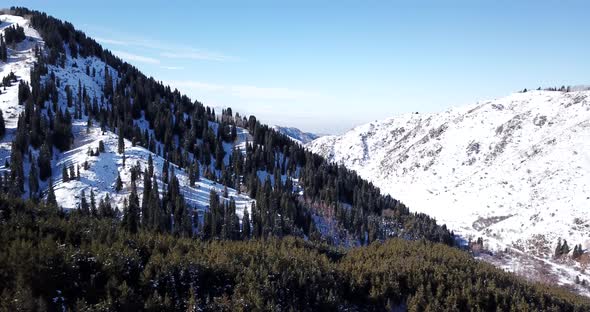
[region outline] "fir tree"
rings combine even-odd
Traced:
[[[25,177],[24,176],[23,159],[21,151],[15,147],[14,142],[11,150],[10,163],[10,186],[11,192],[15,197],[19,197],[24,191],[24,181]]]
[[[79,205],[80,210],[83,215],[90,215],[90,212],[88,203],[85,196],[85,192],[86,191],[82,190],[80,196],[80,207]]]
[[[124,154],[125,150],[124,135],[123,130],[123,126],[121,121],[119,125],[118,138],[118,154]]]
[[[69,181],[69,176],[68,172],[67,167],[64,166],[66,165],[62,165],[62,182],[65,183]]]
[[[98,216],[96,203],[95,196],[93,189],[91,189],[90,194],[90,211],[93,216]]]
[[[39,185],[38,172],[35,159],[34,160],[34,156],[31,160],[31,164],[29,174],[29,180],[28,178],[29,185],[29,189],[30,197],[35,198],[39,189]]]
[[[116,180],[115,186],[115,190],[118,192],[120,192],[122,190],[123,184],[122,179],[121,181],[120,173],[118,173],[118,176]]]
[[[246,240],[250,238],[251,233],[251,229],[249,213],[247,209],[244,209],[244,211],[242,221],[242,239]]]
[[[47,205],[57,207],[57,202],[54,190],[53,181],[50,177],[48,185],[48,191],[47,195],[46,202]]]
[[[0,111],[0,138],[3,138],[5,134],[6,131],[5,126],[5,121],[3,117],[3,113],[1,109]]]
[[[39,177],[44,181],[49,177],[50,177],[52,173],[51,170],[51,154],[49,145],[44,143],[41,147],[38,160],[39,173]]]

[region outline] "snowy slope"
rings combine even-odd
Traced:
[[[550,259],[559,238],[566,239],[570,245],[581,243],[586,248],[590,247],[590,124],[590,91],[571,92],[531,91],[524,93],[516,93],[507,97],[433,114],[408,114],[359,126],[340,136],[321,137],[306,146],[313,151],[357,171],[363,177],[373,182],[385,192],[405,202],[412,209],[432,215],[466,238],[483,237],[490,249],[506,249],[525,252],[540,259]]]
[[[7,15],[0,15],[0,33],[4,34],[4,30],[9,26],[18,25],[24,28],[27,39],[15,45],[8,45],[8,58],[6,63],[0,61],[0,79],[7,76],[12,72],[16,75],[18,80],[23,80],[30,83],[30,71],[33,66],[36,59],[34,55],[34,46],[43,47],[43,42],[38,32],[30,26],[29,21],[19,16]],[[6,159],[10,154],[10,147],[17,124],[19,114],[24,110],[24,107],[18,104],[18,82],[9,87],[2,87],[0,97],[0,108],[2,111],[6,126],[6,136],[0,140],[0,163],[3,164]]]
[[[297,128],[293,127],[273,126],[273,129],[287,136],[293,140],[294,141],[300,144],[306,144],[320,137],[320,136],[313,133],[308,132],[304,132],[301,130]]]
[[[111,131],[102,131],[96,125],[86,129],[88,116],[82,115],[82,119],[74,119],[72,132],[74,136],[73,149],[61,153],[55,148],[52,163],[52,178],[57,202],[63,209],[74,209],[79,205],[81,192],[84,191],[88,201],[92,189],[98,202],[108,193],[114,206],[123,209],[123,199],[128,198],[130,191],[131,168],[137,164],[143,169],[147,168],[149,155],[153,157],[155,174],[158,178],[158,185],[162,191],[166,186],[161,179],[161,171],[164,159],[144,148],[137,146],[133,147],[130,141],[126,141],[125,162],[123,166],[123,155],[117,153],[118,136]],[[107,102],[102,102],[105,72],[107,68],[115,84],[119,80],[116,70],[95,57],[84,58],[80,57],[74,58],[68,53],[64,67],[48,65],[48,75],[42,77],[42,81],[49,79],[53,74],[60,83],[58,90],[59,95],[58,104],[62,110],[69,109],[73,117],[74,107],[67,108],[66,85],[70,88],[76,103],[79,87],[84,89],[90,98],[99,98],[99,105],[111,105]],[[21,17],[1,14],[0,19],[5,22],[0,25],[0,30],[15,23],[24,27],[27,37],[24,41],[9,49],[9,59],[7,63],[0,63],[0,79],[13,71],[19,80],[30,81],[30,70],[36,61],[33,51],[35,45],[42,47],[43,43],[37,31],[30,27],[28,21]],[[241,219],[244,209],[249,210],[254,200],[228,187],[228,198],[223,197],[224,186],[204,178],[198,180],[193,188],[189,185],[187,172],[171,164],[180,183],[181,189],[188,206],[198,210],[202,219],[204,210],[208,208],[210,191],[214,190],[219,194],[222,201],[229,201],[231,197],[236,201],[237,215]],[[0,108],[6,121],[7,134],[0,144],[0,155],[2,163],[10,156],[10,144],[13,139],[19,113],[24,110],[24,106],[18,105],[18,82],[0,93]],[[236,142],[223,144],[227,154],[224,161],[228,162],[232,149],[237,148],[245,152],[246,143],[252,140],[247,130],[239,128]],[[80,178],[75,180],[62,181],[62,167],[80,166]],[[98,156],[89,156],[88,149],[98,149],[99,141],[104,143],[106,151]],[[124,185],[120,192],[115,192],[115,183],[119,173]],[[144,180],[140,178],[136,181],[141,201]],[[41,183],[42,195],[46,194],[49,180]],[[144,130],[148,124],[143,119],[135,122]],[[25,176],[28,176],[29,161],[25,160]],[[33,157],[38,157],[39,150],[31,150]],[[29,196],[26,184],[24,198]],[[217,123],[211,123],[210,127],[216,129]],[[89,169],[83,169],[86,161]]]
[[[153,159],[154,171],[158,179],[158,184],[162,193],[166,185],[161,178],[164,159],[139,146],[133,147],[130,141],[126,140],[125,159],[125,164],[123,164],[123,155],[117,153],[118,136],[106,130],[103,134],[99,128],[92,128],[91,132],[86,135],[86,125],[79,124],[74,126],[75,138],[85,143],[64,153],[63,153],[53,168],[55,193],[59,204],[66,209],[76,208],[80,201],[79,196],[83,190],[88,198],[91,190],[96,194],[97,201],[108,193],[114,205],[122,209],[123,205],[123,200],[129,196],[131,185],[131,168],[138,164],[142,170],[147,169],[149,154]],[[198,210],[201,217],[209,204],[209,197],[211,189],[222,195],[225,186],[203,178],[196,182],[194,187],[189,186],[188,172],[173,165],[175,175],[179,180],[182,193],[188,205]],[[245,208],[249,211],[253,200],[228,187],[228,198],[221,197],[221,201],[234,198],[237,208],[236,213],[241,218]],[[70,180],[64,183],[61,178],[61,166],[69,167],[71,165],[80,165],[80,178],[76,180]],[[89,156],[87,152],[89,148],[95,150],[99,147],[99,141],[103,141],[106,150],[98,156]],[[120,192],[116,192],[115,183],[119,173],[124,185]],[[141,200],[143,189],[143,178],[136,181],[139,195]],[[85,161],[89,166],[88,170],[82,169]]]

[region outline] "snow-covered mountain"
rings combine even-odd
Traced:
[[[305,132],[299,129],[294,127],[274,126],[273,125],[273,129],[287,136],[296,142],[302,144],[306,144],[320,137],[319,135],[313,133],[307,132]]]
[[[433,114],[408,114],[359,126],[340,136],[325,136],[306,145],[314,152],[354,170],[386,192],[406,203],[411,209],[429,214],[466,238],[483,237],[486,246],[493,250],[503,250],[519,256],[520,260],[511,262],[489,259],[508,269],[543,279],[550,275],[542,270],[549,264],[557,283],[571,283],[576,275],[588,279],[588,275],[582,272],[580,263],[565,260],[553,261],[553,251],[559,238],[566,239],[570,246],[581,244],[586,250],[590,245],[590,92],[530,91]]]
[[[83,115],[78,119],[74,119],[72,123],[73,144],[70,150],[63,152],[53,148],[52,179],[47,181],[41,181],[41,194],[45,196],[49,181],[53,181],[56,198],[60,206],[65,209],[72,209],[78,206],[83,191],[87,197],[93,191],[97,201],[109,194],[113,205],[122,210],[124,200],[130,193],[131,169],[138,165],[143,169],[148,168],[148,157],[152,155],[155,174],[160,178],[164,158],[140,146],[133,146],[132,142],[125,140],[126,150],[124,155],[117,153],[118,135],[108,130],[103,130],[95,123],[89,126],[87,122],[88,116]],[[109,71],[114,83],[118,80],[118,72],[96,57],[73,57],[69,52],[62,66],[48,65],[48,74],[40,78],[46,82],[53,74],[60,83],[58,87],[59,98],[58,103],[60,109],[74,111],[67,104],[66,88],[70,88],[71,93],[75,95],[82,91],[92,98],[104,98],[105,70]],[[0,16],[0,33],[4,33],[6,28],[16,25],[23,27],[26,35],[25,40],[8,48],[8,62],[0,62],[0,79],[14,72],[19,81],[31,82],[31,71],[36,60],[34,51],[36,47],[43,49],[44,43],[38,32],[30,25],[30,21],[20,16],[4,14]],[[201,178],[193,186],[189,186],[187,170],[171,164],[175,175],[179,180],[181,191],[188,205],[198,211],[201,218],[209,203],[210,190],[214,190],[220,195],[224,194],[224,186],[202,176],[204,168],[201,168]],[[10,151],[20,113],[24,111],[24,106],[18,103],[18,82],[14,82],[11,86],[3,88],[0,94],[0,105],[6,124],[6,134],[0,143],[0,158],[2,165],[10,159]],[[226,199],[222,196],[221,200],[229,202],[232,197],[236,203],[236,213],[241,219],[244,209],[249,209],[254,200],[229,187]],[[234,143],[224,143],[225,155],[224,162],[229,164],[229,158],[234,147],[245,151],[245,144],[252,139],[247,130],[239,127],[237,139]],[[62,181],[63,167],[67,169],[80,167],[80,178]],[[121,191],[115,192],[115,183],[119,174],[124,185]],[[92,155],[88,152],[98,150],[99,142],[104,143],[105,151],[97,155]],[[134,121],[144,130],[149,128],[145,119]],[[137,184],[140,198],[142,196],[143,180],[139,178]],[[25,159],[25,176],[28,176],[30,165],[29,159]],[[37,159],[40,151],[31,149],[31,155]],[[166,187],[161,178],[158,182],[162,191]],[[26,184],[24,198],[29,198],[29,190]],[[210,126],[217,131],[217,124],[212,122]],[[2,166],[0,171],[8,171],[8,167]]]

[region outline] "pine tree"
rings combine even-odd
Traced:
[[[242,221],[242,239],[246,240],[250,238],[251,233],[251,229],[249,213],[247,209],[245,207],[244,210]]]
[[[95,196],[94,192],[91,188],[90,195],[90,211],[93,217],[98,215],[97,210]]]
[[[110,197],[108,193],[107,193],[103,199],[102,198],[99,204],[99,209],[98,207],[100,217],[113,217],[114,215],[111,205],[110,201]]]
[[[89,215],[90,213],[89,207],[85,196],[85,192],[86,191],[82,190],[80,196],[80,207],[79,205],[80,210],[83,215]]]
[[[583,253],[583,249],[581,244],[577,245],[575,245],[572,255],[572,258],[575,259],[579,258]]]
[[[163,164],[162,171],[162,181],[167,184],[169,180],[169,163],[167,159],[166,159]]]
[[[0,60],[3,62],[7,62],[8,56],[8,52],[6,43],[4,39],[3,35],[0,35]]]
[[[159,189],[157,181],[156,176],[153,176],[152,185],[152,189],[150,192],[150,200],[148,204],[149,217],[150,217],[152,225],[151,228],[154,229],[158,229],[162,231],[165,229],[162,226],[164,222],[161,222],[161,218],[165,218],[161,204],[159,194]]]
[[[137,193],[135,183],[132,183],[131,192],[130,197],[129,195],[129,200],[125,199],[124,208],[124,214],[122,224],[125,229],[131,233],[137,233],[139,226],[139,209]]]
[[[122,121],[121,121],[119,125],[118,138],[118,154],[124,154],[125,148],[124,137]]]
[[[28,178],[29,186],[29,193],[31,198],[35,198],[39,189],[38,171],[37,168],[35,158],[34,160],[34,156],[31,160],[31,164],[29,174],[29,180]]]
[[[0,138],[3,138],[5,134],[6,131],[5,126],[5,121],[3,117],[3,113],[1,109],[0,111]]]
[[[23,159],[21,151],[15,147],[14,142],[11,150],[10,163],[10,186],[11,192],[15,197],[19,197],[24,191],[24,181],[25,177],[24,176]]]
[[[564,239],[563,244],[561,247],[561,255],[567,255],[570,251],[570,249],[568,245],[566,239],[565,241]]]
[[[143,190],[141,206],[141,222],[143,227],[149,228],[152,223],[149,208],[149,202],[151,198],[150,193],[152,189],[151,177],[148,173],[149,169],[146,169],[143,176]]]
[[[48,185],[48,192],[46,200],[46,203],[47,205],[57,207],[57,202],[54,190],[53,181],[50,177]]]
[[[148,172],[147,170],[148,178],[152,179],[150,178],[152,177],[154,172],[153,159],[151,153],[148,156]]]
[[[64,164],[62,167],[62,182],[65,183],[69,181],[69,176],[68,172],[67,167],[66,168]]]
[[[69,176],[70,180],[76,180],[77,178],[74,166],[73,164],[70,164],[69,169]]]
[[[120,192],[122,189],[123,185],[120,175],[120,173],[118,173],[118,176],[116,180],[115,190],[118,192]]]
[[[44,181],[49,177],[50,177],[52,173],[51,166],[51,154],[50,150],[49,145],[44,143],[41,147],[38,160],[39,173],[39,177]]]

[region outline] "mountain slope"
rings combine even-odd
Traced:
[[[295,141],[296,142],[302,144],[306,144],[320,137],[320,136],[313,133],[307,132],[305,132],[299,129],[294,127],[274,126],[273,125],[273,129],[289,137]]]
[[[19,41],[35,43],[35,47],[24,61],[35,64],[10,86],[13,96],[7,102],[19,112],[4,115],[8,125],[19,125],[4,137],[6,167],[0,190],[14,196],[50,201],[68,210],[84,206],[91,196],[96,201],[109,197],[109,202],[123,214],[130,214],[141,203],[142,212],[133,215],[142,225],[158,223],[161,230],[174,231],[169,219],[185,220],[185,232],[208,237],[258,237],[292,235],[351,246],[395,236],[411,239],[424,238],[453,245],[452,233],[424,214],[412,214],[403,204],[391,197],[381,195],[378,190],[349,170],[330,165],[323,159],[307,151],[287,136],[261,123],[253,116],[241,116],[230,109],[221,109],[221,114],[142,73],[136,68],[120,59],[68,23],[26,8],[12,8],[3,18],[22,22],[36,29],[33,38],[26,32]],[[143,185],[151,181],[158,183],[157,197],[143,198],[150,190]],[[244,218],[249,218],[250,232],[243,232]],[[147,171],[150,156],[156,169]],[[171,175],[169,180],[163,167],[170,167]],[[199,219],[186,220],[197,211]],[[161,219],[159,223],[149,219],[151,215]],[[17,54],[9,49],[11,61]],[[101,143],[104,151],[96,153]]]
[[[414,209],[429,214],[465,237],[484,237],[485,244],[496,251],[508,247],[549,260],[560,237],[571,244],[582,244],[585,250],[590,245],[590,217],[587,210],[590,203],[590,92],[531,91],[434,114],[410,114],[371,123],[355,128],[341,136],[322,137],[307,145],[309,149],[331,160],[353,169],[387,193],[397,197]]]
[[[507,308],[576,311],[585,308],[588,300],[559,289],[530,284],[473,259],[470,254],[454,247],[454,234],[425,214],[412,213],[402,202],[384,194],[353,171],[326,161],[251,116],[239,116],[228,108],[219,113],[142,74],[136,67],[126,64],[69,24],[28,8],[12,8],[7,20],[34,26],[36,33],[25,30],[10,49],[8,66],[16,68],[19,61],[34,62],[30,70],[6,84],[9,107],[18,113],[3,115],[9,125],[3,146],[8,157],[0,181],[0,293],[0,310],[207,310],[370,310],[395,309],[502,310]],[[17,49],[23,42],[35,43],[31,51]],[[343,251],[339,246],[370,245]]]

